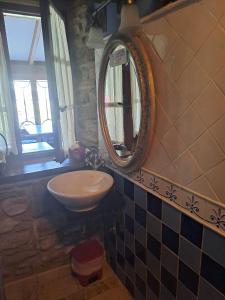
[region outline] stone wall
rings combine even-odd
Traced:
[[[117,205],[121,200],[119,196],[112,191],[101,203],[98,209],[85,214],[72,212],[67,210],[51,196],[47,190],[47,183],[51,177],[44,177],[44,178],[4,185],[0,185],[0,255],[3,261],[3,273],[5,282],[14,280],[51,269],[69,262],[69,254],[71,247],[83,239],[97,235],[100,239],[108,226],[111,227],[113,216],[112,212]]]
[[[67,15],[67,27],[68,31],[67,33],[70,51],[71,63],[73,75],[75,92],[75,106],[76,128],[76,136],[78,140],[87,145],[97,144],[98,139],[97,124],[97,110],[96,87],[95,69],[94,50],[87,47],[85,43],[87,38],[87,15],[88,1],[82,0],[77,1],[73,1],[68,10]]]

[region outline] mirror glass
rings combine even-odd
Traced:
[[[141,93],[138,80],[137,71],[133,58],[129,50],[124,45],[118,45],[109,56],[108,64],[106,69],[104,101],[105,109],[105,114],[110,137],[112,145],[117,155],[122,158],[127,159],[132,158],[136,145],[140,129],[141,113]]]

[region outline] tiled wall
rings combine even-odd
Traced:
[[[225,172],[225,136],[224,132],[225,124],[225,6],[225,0],[196,0],[187,1],[183,0],[173,4],[143,19],[143,29],[150,41],[149,48],[155,83],[157,100],[157,112],[156,133],[151,152],[149,158],[144,167],[148,170],[165,177],[179,184],[214,200],[225,203],[225,187],[222,176]]]
[[[115,231],[108,233],[105,238],[107,258],[112,267],[133,296],[138,300],[146,299],[151,300],[170,300],[174,299],[185,300],[192,300],[196,299],[205,300],[220,300],[225,299],[225,239],[196,221],[177,210],[152,194],[147,192],[131,182],[119,175],[115,174],[116,189],[124,195],[125,200],[125,206],[120,217],[117,222]]]

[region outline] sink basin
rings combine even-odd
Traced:
[[[47,187],[50,193],[61,203],[68,209],[74,211],[82,212],[83,211],[88,211],[93,209],[97,206],[99,202],[107,193],[111,188],[113,184],[113,178],[108,174],[103,172],[91,170],[83,170],[81,171],[76,171],[62,174],[55,177],[49,181]]]

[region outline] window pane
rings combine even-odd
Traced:
[[[20,128],[22,128],[24,124],[30,123],[35,124],[35,120],[33,104],[32,98],[31,85],[30,81],[28,80],[14,80],[14,85],[16,100],[17,108],[19,123]]]
[[[52,128],[51,113],[49,97],[48,84],[47,80],[37,80],[36,85],[37,83],[37,88],[39,105],[40,117],[41,123],[43,126],[47,126]],[[52,129],[51,130],[52,132]]]

